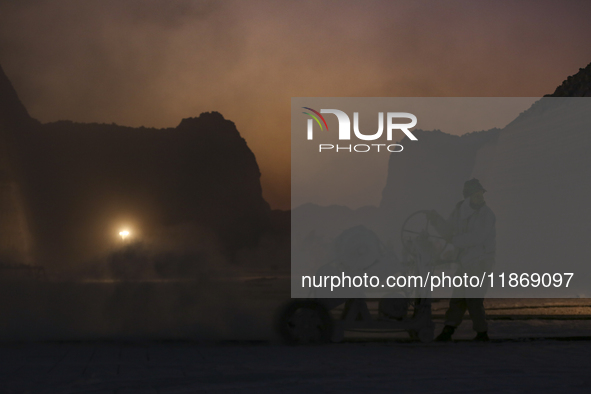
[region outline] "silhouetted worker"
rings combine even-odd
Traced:
[[[496,232],[495,227],[496,216],[484,201],[484,194],[485,190],[476,178],[465,182],[463,190],[464,200],[457,203],[455,208],[447,221],[433,210],[428,215],[429,220],[445,239],[455,247],[456,261],[461,265],[455,275],[461,275],[465,273],[470,277],[475,275],[482,279],[483,272],[490,273],[495,263]],[[475,341],[488,341],[488,329],[483,301],[488,287],[486,282],[480,287],[455,287],[445,317],[445,326],[436,341],[450,341],[455,330],[461,323],[467,309],[473,321],[473,328],[477,333]]]

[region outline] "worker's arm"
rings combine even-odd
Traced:
[[[466,248],[479,245],[484,245],[487,238],[493,234],[495,230],[495,226],[496,218],[492,211],[488,211],[484,218],[484,226],[478,226],[472,230],[466,233],[462,234],[455,235],[452,239],[451,243],[455,246],[461,248]]]
[[[453,220],[446,220],[439,214],[434,210],[428,213],[427,217],[431,224],[442,237],[446,239],[450,239],[453,234],[454,230],[452,223],[453,223]],[[453,218],[453,212],[452,215]]]

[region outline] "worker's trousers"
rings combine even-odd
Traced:
[[[486,279],[482,287],[460,287],[454,288],[447,312],[445,316],[445,324],[454,327],[458,327],[462,321],[466,311],[468,311],[473,323],[473,329],[478,332],[488,331],[488,327],[484,305],[484,296],[490,284]],[[465,272],[469,277],[474,275],[482,278],[483,273],[489,274],[494,265],[494,256],[489,256],[465,268],[461,268],[453,275],[463,276]]]

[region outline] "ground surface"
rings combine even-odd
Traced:
[[[344,343],[317,346],[287,347],[271,341],[164,342],[160,341],[132,342],[43,342],[5,343],[0,346],[0,392],[7,393],[301,393],[498,393],[591,393],[591,320],[554,320],[528,319],[519,321],[495,320],[490,321],[491,343],[479,344],[468,341],[473,335],[470,321],[465,321],[457,332],[456,342],[423,344],[409,341],[405,334],[385,336],[350,335]]]

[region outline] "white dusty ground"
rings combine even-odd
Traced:
[[[491,343],[480,344],[467,341],[473,334],[467,320],[458,331],[455,342],[423,344],[409,341],[405,335],[368,337],[359,334],[351,336],[343,343],[317,346],[288,347],[271,341],[163,342],[41,342],[5,343],[0,346],[0,393],[9,393],[318,393],[591,393],[591,320],[494,320],[490,321]]]

